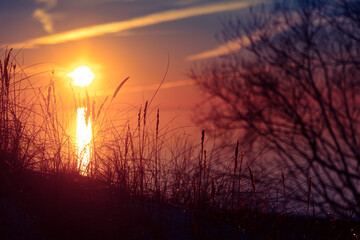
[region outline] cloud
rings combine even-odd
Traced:
[[[186,60],[190,61],[201,60],[226,55],[240,50],[247,47],[251,45],[251,41],[255,42],[261,39],[262,35],[273,35],[273,36],[282,32],[288,31],[290,27],[299,24],[301,20],[298,16],[291,12],[292,23],[290,24],[282,19],[278,17],[269,20],[273,25],[277,24],[277,28],[275,31],[273,28],[271,32],[266,32],[263,30],[257,30],[249,34],[247,34],[234,40],[225,43],[212,49],[201,52],[187,57]],[[321,21],[316,19],[314,22],[316,24]]]
[[[225,2],[214,4],[203,5],[194,7],[165,11],[123,21],[109,23],[91,26],[51,35],[13,44],[9,47],[18,48],[32,48],[41,45],[50,45],[57,44],[94,37],[121,32],[121,31],[133,29],[157,24],[172,21],[193,17],[198,16],[245,8],[255,3],[251,1],[232,2]]]
[[[210,50],[204,51],[200,53],[188,56],[186,59],[186,60],[190,61],[199,60],[226,55],[232,52],[234,52],[241,49],[245,45],[240,45],[241,41],[242,40],[233,40],[219,46],[215,48]]]
[[[49,33],[51,33],[54,31],[53,26],[53,16],[46,11],[53,9],[57,4],[57,0],[36,0],[37,3],[44,3],[44,7],[35,9],[33,13],[33,17],[39,21],[43,26],[44,30]]]
[[[260,39],[261,35],[261,31],[255,31],[249,36],[247,35],[237,39],[230,41],[227,42],[213,49],[204,51],[200,53],[188,56],[186,59],[189,61],[199,60],[226,55],[239,50],[248,46],[251,44],[250,38],[248,37],[251,37],[252,41],[257,41]]]
[[[52,33],[53,31],[53,24],[52,17],[51,15],[46,13],[43,9],[36,9],[33,14],[33,17],[37,19],[43,26],[45,31],[49,33]]]

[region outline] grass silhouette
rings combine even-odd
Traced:
[[[1,62],[0,123],[0,172],[1,190],[0,237],[4,239],[28,238],[33,239],[311,239],[358,239],[360,228],[355,219],[339,219],[332,215],[319,217],[311,203],[311,179],[308,180],[308,192],[304,193],[305,209],[291,204],[291,191],[288,187],[285,174],[281,172],[276,181],[262,176],[255,163],[248,160],[244,148],[237,142],[229,152],[225,148],[207,147],[209,139],[203,130],[198,143],[191,144],[188,139],[180,134],[176,134],[161,122],[161,109],[151,108],[151,100],[138,108],[137,120],[120,124],[110,116],[109,109],[128,77],[120,83],[109,102],[106,97],[97,108],[94,98],[86,94],[87,115],[92,119],[91,161],[86,171],[86,176],[81,175],[78,167],[76,149],[66,126],[69,122],[61,116],[62,102],[57,95],[53,75],[48,86],[37,88],[32,84],[31,79],[16,61],[16,55],[10,50],[5,52]],[[73,104],[76,110],[80,103],[73,92]],[[279,193],[274,197],[273,191]]]

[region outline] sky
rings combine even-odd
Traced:
[[[232,16],[245,15],[249,7],[262,2],[253,0],[222,1],[218,0],[64,0],[20,0],[10,1],[0,0],[0,27],[2,31],[0,40],[1,54],[7,48],[14,48],[19,63],[31,73],[44,73],[30,79],[42,85],[49,81],[52,69],[55,73],[55,81],[63,97],[67,99],[70,93],[69,86],[71,79],[65,75],[81,65],[89,66],[94,72],[96,76],[89,89],[99,98],[111,95],[122,80],[129,76],[129,79],[120,91],[112,108],[120,110],[127,108],[138,109],[138,106],[151,99],[165,75],[165,81],[152,103],[153,108],[159,107],[162,118],[165,122],[173,121],[176,125],[196,128],[192,121],[193,115],[196,111],[196,104],[204,98],[188,76],[190,68],[196,64],[203,64],[215,57],[224,54],[234,47],[233,43],[224,44],[217,41],[214,35],[222,29],[222,22]]]

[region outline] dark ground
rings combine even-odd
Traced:
[[[317,219],[284,215],[269,215],[242,210],[232,214],[221,211],[193,209],[155,201],[145,197],[141,198],[132,196],[128,192],[119,189],[104,181],[96,180],[76,174],[41,174],[33,172],[17,171],[1,164],[0,173],[0,180],[1,184],[0,193],[0,239],[144,239],[357,239],[360,228],[357,223],[337,220]]]

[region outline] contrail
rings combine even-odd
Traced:
[[[33,48],[42,45],[51,45],[100,36],[107,34],[117,33],[123,31],[157,24],[167,22],[198,16],[228,11],[245,8],[254,4],[254,1],[247,1],[237,2],[232,2],[218,3],[174,10],[169,10],[161,12],[149,14],[149,15],[138,17],[123,21],[114,22],[86,27],[51,35],[32,39],[26,41],[10,44],[10,47],[18,49],[21,48]]]

